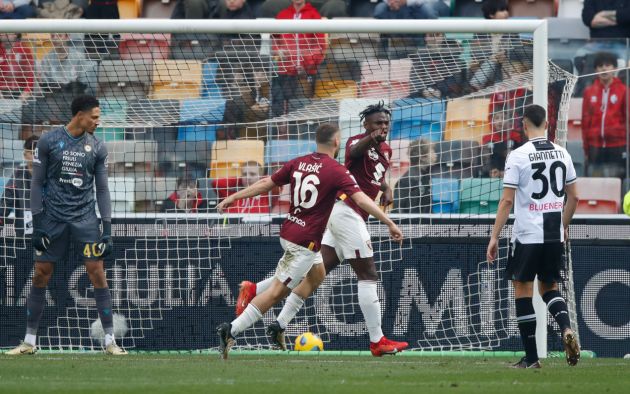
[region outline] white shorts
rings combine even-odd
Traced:
[[[373,257],[373,253],[371,239],[365,222],[361,216],[343,201],[338,201],[334,206],[328,222],[327,228],[322,239],[322,244],[334,248],[340,261],[347,259],[366,258]]]
[[[313,265],[323,263],[322,257],[320,252],[314,252],[306,248],[281,238],[280,242],[285,252],[278,263],[274,277],[291,289],[295,288],[306,275]]]

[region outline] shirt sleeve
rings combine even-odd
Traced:
[[[282,186],[291,182],[292,165],[293,161],[288,161],[290,162],[285,163],[282,168],[277,171],[271,176],[271,180],[278,186]]]
[[[509,154],[505,164],[505,167],[503,183],[504,187],[514,188],[514,189],[518,188],[519,182],[519,178],[520,172],[516,155],[512,153],[513,154]]]
[[[48,162],[49,146],[48,139],[44,135],[38,142],[34,151],[33,160],[33,172],[31,184],[31,200],[30,205],[32,214],[35,215],[43,212],[43,191],[47,169]]]
[[[337,187],[339,191],[344,193],[348,197],[349,197],[356,193],[362,191],[358,185],[355,180],[350,174],[351,173],[341,166],[339,168],[337,179],[338,180]]]
[[[108,153],[105,144],[101,144],[97,154],[95,168],[95,175],[96,197],[100,214],[103,221],[111,221],[111,215],[112,211],[111,206],[111,199],[108,184]]]

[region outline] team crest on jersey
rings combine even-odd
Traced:
[[[596,103],[597,101],[597,96],[591,96],[591,100],[590,98],[591,103]]]
[[[65,145],[65,142],[64,141],[60,141],[58,145],[59,149],[63,149]]]
[[[89,145],[85,145],[84,148],[85,151],[89,153],[90,152],[92,151],[92,147]]]
[[[378,153],[376,152],[374,148],[370,148],[370,151],[369,149],[368,154],[369,158],[375,161],[378,161],[379,157],[378,158]]]

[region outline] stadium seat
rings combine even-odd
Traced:
[[[578,178],[577,185],[577,193],[579,200],[576,213],[583,214],[616,214],[620,212],[621,190],[621,180],[618,178],[584,178]]]
[[[568,133],[567,140],[577,140],[582,141],[582,105],[583,99],[574,97],[570,101],[568,115]]]
[[[206,177],[211,157],[211,143],[207,141],[162,141],[158,143],[158,153],[159,173],[165,176],[171,176],[176,177],[184,175],[193,178]]]
[[[432,170],[444,178],[450,177],[459,179],[476,177],[480,167],[481,148],[476,141],[454,140],[456,141],[444,141],[435,143],[434,148],[436,153],[438,165]]]
[[[482,18],[483,18],[483,14],[481,6],[483,1],[481,0],[451,0],[451,14],[455,17]]]
[[[121,213],[126,212],[134,212],[135,206],[135,188],[136,180],[132,177],[113,176],[108,178],[108,184],[111,200],[112,211]]]
[[[409,96],[409,82],[412,63],[410,59],[384,60],[371,59],[361,62],[361,74],[360,97],[369,97],[393,99],[399,99]]]
[[[459,209],[459,180],[447,178],[432,178],[431,181],[432,203],[432,213],[457,213]]]
[[[99,100],[101,112],[101,122],[98,128],[96,129],[95,134],[101,141],[119,141],[124,140],[127,108],[127,103],[123,98],[119,99],[110,97],[108,98],[103,98]]]
[[[120,19],[137,19],[142,13],[143,4],[143,0],[118,0],[117,2],[119,14]]]
[[[556,0],[510,0],[508,3],[508,7],[511,17],[531,17],[544,19],[545,18],[557,16]]]
[[[171,57],[176,60],[197,60],[202,61],[208,59],[217,51],[222,50],[222,42],[218,35],[210,34],[173,34],[171,42]]]
[[[260,140],[228,140],[226,141],[216,141],[212,147],[212,157],[210,174],[209,178],[217,179],[215,178],[235,177],[240,175],[242,165],[249,161],[255,161],[264,167],[264,142]]]
[[[52,49],[53,45],[50,33],[26,33],[22,35],[22,40],[26,45],[30,47],[37,61],[41,61]]]
[[[0,195],[1,197],[4,193],[4,190],[5,186],[10,180],[12,178],[8,177],[4,177],[0,176]],[[0,230],[1,232],[1,228]]]
[[[585,156],[583,148],[583,143],[581,139],[579,140],[571,140],[567,141],[566,149],[571,156],[577,176],[580,177],[584,176],[585,172]]]
[[[22,101],[18,99],[15,100],[11,99],[0,99],[0,140],[18,140],[21,129],[22,117]]]
[[[145,177],[136,179],[134,192],[135,196],[135,212],[153,212],[159,210],[158,208],[162,203],[172,192],[176,190],[177,184],[177,178],[173,177]]]
[[[219,85],[217,79],[217,73],[219,65],[217,62],[207,62],[203,64],[202,73],[202,79],[201,98],[207,98],[216,99],[222,97],[222,93]]]
[[[568,18],[561,17],[555,18],[547,18],[549,31],[548,36],[549,39],[575,40],[588,40],[590,37],[589,27],[585,26],[581,18],[581,13],[580,16]]]
[[[199,98],[200,94],[202,70],[201,63],[196,61],[177,60],[159,60],[154,62],[153,67],[152,79],[153,83],[152,91],[149,97],[151,99],[188,99]]]
[[[316,145],[315,141],[305,140],[268,140],[265,150],[265,163],[271,164],[272,163],[285,163],[297,157],[316,151]]]
[[[151,33],[147,34],[135,33],[123,33],[119,45],[119,55],[121,60],[163,60],[168,58],[170,45],[171,35],[166,33]]]
[[[225,105],[225,100],[221,99],[198,99],[196,100],[183,100],[181,104],[180,121],[180,126],[178,130],[178,140],[183,141],[216,141],[217,124],[221,123],[224,117]]]
[[[477,215],[478,214],[489,214],[496,213],[503,189],[503,184],[502,179],[494,178],[466,178],[461,180],[461,188],[459,212],[463,214]]]
[[[458,99],[448,102],[446,112],[446,124],[443,139],[447,141],[450,140],[473,140],[481,143],[482,137],[490,132],[490,127],[488,114],[490,104],[489,99]]]
[[[323,81],[346,80],[351,80],[359,82],[361,78],[359,62],[355,60],[336,61],[331,59],[332,60],[327,60],[319,67],[317,79]]]
[[[151,173],[157,161],[157,143],[154,141],[113,141],[111,142],[106,142],[107,149],[109,154],[109,173],[113,176],[134,176],[145,177],[147,173]]]
[[[170,19],[171,16],[177,2],[176,0],[144,0],[143,3],[141,16],[142,18],[163,19]]]
[[[357,83],[352,80],[337,80],[333,81],[317,81],[315,85],[315,91],[314,93],[315,97],[322,99],[340,99],[357,97],[358,91]]]
[[[0,164],[3,168],[10,167],[14,167],[18,165],[24,161],[23,154],[23,147],[24,141],[20,140],[8,140],[0,139]]]
[[[359,61],[367,59],[374,59],[384,56],[383,47],[380,41],[380,35],[377,33],[332,33],[328,35],[329,44],[326,59],[334,61]],[[342,20],[345,18],[334,18],[337,20]],[[369,18],[365,23],[369,23]]]
[[[201,193],[202,197],[207,203],[208,209],[214,209],[218,203],[219,199],[212,185],[212,179],[205,178],[197,179],[198,188],[200,193]]]
[[[152,63],[139,60],[131,61],[113,60],[103,60],[98,67],[97,79],[98,87],[97,94],[101,97],[124,97],[129,100],[146,98],[151,84],[151,71]]]
[[[442,101],[434,101],[421,98],[415,99],[407,98],[394,101],[392,108],[392,122],[390,134],[390,138],[395,139],[417,139],[423,137],[427,138],[432,141],[440,141],[442,136],[442,125],[444,121],[444,112],[445,103]]]
[[[581,19],[582,12],[584,4],[584,0],[559,0],[558,13],[558,18],[566,19],[569,18]]]

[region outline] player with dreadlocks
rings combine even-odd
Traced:
[[[348,261],[358,277],[358,296],[359,304],[365,319],[370,339],[370,349],[373,355],[379,357],[385,354],[394,354],[408,347],[408,343],[391,341],[384,336],[381,327],[381,306],[377,291],[378,275],[373,257],[371,238],[368,232],[366,222],[369,215],[355,204],[352,200],[341,194],[331,213],[326,231],[322,239],[321,252],[324,264],[314,265],[305,278],[290,294],[277,320],[268,327],[267,333],[274,344],[285,351],[286,347],[284,332],[287,326],[301,308],[306,300],[319,286],[327,274],[340,264],[344,259]],[[345,152],[345,166],[357,182],[363,192],[374,200],[381,190],[380,204],[386,208],[393,200],[392,190],[384,179],[392,153],[390,146],[385,142],[390,128],[391,110],[381,102],[377,104],[369,106],[359,114],[365,132],[348,139]],[[265,290],[273,278],[257,283],[242,281],[235,313],[239,315],[256,294]]]

